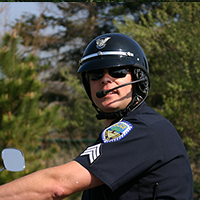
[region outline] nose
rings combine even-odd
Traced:
[[[104,84],[113,82],[113,79],[109,74],[107,69],[105,69],[105,73],[101,80],[101,83]]]

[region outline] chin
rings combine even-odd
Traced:
[[[111,107],[105,108],[104,106],[104,109],[101,109],[103,112],[108,113],[116,112],[122,109],[123,108],[119,109],[121,108]]]

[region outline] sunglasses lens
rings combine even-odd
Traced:
[[[124,68],[114,67],[116,68],[112,68],[108,69],[108,71],[109,75],[113,77],[114,78],[122,78],[126,76],[128,72],[128,69]],[[95,81],[93,80],[98,80],[102,78],[104,75],[105,74],[104,69],[98,69],[100,70],[95,70],[89,71],[88,70],[87,75],[89,79]]]
[[[93,80],[97,80],[101,79],[104,75],[104,70],[102,69],[100,70],[96,70],[88,71],[87,74],[89,78],[89,79],[95,81]]]
[[[122,78],[126,76],[128,72],[129,71],[125,68],[121,68],[117,67],[118,68],[110,68],[109,71],[110,76],[114,77],[115,78]]]

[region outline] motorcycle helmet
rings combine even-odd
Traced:
[[[129,37],[123,34],[115,33],[107,33],[109,34],[104,34],[92,40],[86,48],[82,57],[80,61],[80,66],[77,73],[81,73],[82,78],[82,82],[88,96],[89,97],[98,113],[97,119],[110,119],[121,118],[127,114],[130,111],[137,108],[147,97],[150,85],[149,71],[148,62],[144,52],[140,46],[136,41]],[[126,108],[116,112],[110,113],[106,113],[101,111],[94,103],[91,96],[90,87],[89,82],[86,75],[87,71],[94,70],[109,68],[114,67],[122,67],[124,66],[128,67],[131,71],[133,80],[143,80],[143,81],[133,84],[133,95],[132,100]]]

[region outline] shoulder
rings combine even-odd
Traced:
[[[139,124],[148,126],[152,126],[152,125],[162,121],[164,122],[168,122],[168,120],[157,112],[152,108],[147,106],[145,102],[141,105],[141,106],[137,108],[137,109],[130,112],[128,114],[124,119],[124,120],[128,121],[133,124]]]
[[[180,137],[177,131],[172,123],[167,119],[150,107],[147,106],[144,102],[138,109],[129,113],[124,119],[125,120],[132,124],[134,128],[134,132],[140,135],[144,134],[149,137],[153,137],[155,139],[153,140],[158,140],[160,137],[160,140],[164,140],[168,138],[173,138],[171,139],[177,138],[178,142],[180,139]]]

